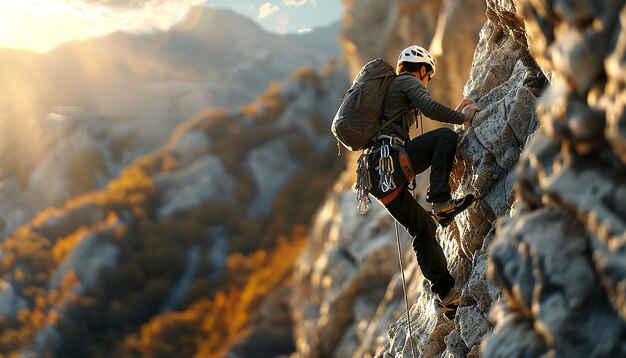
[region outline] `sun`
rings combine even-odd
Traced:
[[[133,31],[141,31],[164,30],[182,19],[187,13],[191,7],[201,5],[206,0],[176,0],[172,1],[152,0],[147,0],[136,6],[122,7],[109,6],[104,2],[90,4],[80,0],[0,0],[0,48],[16,48],[39,52],[44,52],[65,41],[101,36],[118,30]]]
[[[62,2],[52,1],[10,1],[0,0],[0,47],[18,48],[38,52],[44,52],[62,42],[74,39],[79,39],[92,36],[106,24],[101,17],[92,16],[87,12],[80,13],[79,9],[73,8]]]

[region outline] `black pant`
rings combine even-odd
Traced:
[[[443,298],[454,285],[454,280],[448,271],[446,259],[442,249],[435,237],[437,225],[430,215],[416,200],[406,186],[406,180],[402,183],[402,175],[396,151],[394,155],[394,166],[401,176],[394,175],[394,180],[398,186],[403,186],[399,194],[392,201],[385,205],[388,211],[407,231],[413,238],[413,248],[416,254],[418,263],[423,274],[432,283],[432,291]],[[458,136],[453,130],[442,128],[423,134],[404,144],[416,174],[422,173],[431,165],[430,186],[427,193],[427,202],[450,200],[450,187],[448,182],[456,150]],[[379,153],[373,153],[371,167],[372,185],[371,194],[380,199],[392,192],[383,193],[378,187],[379,177],[377,167]]]
[[[426,198],[426,202],[441,202],[451,199],[450,192],[449,179],[452,168],[457,146],[458,137],[457,133],[450,129],[446,128],[441,128],[426,133],[413,139],[405,144],[404,147],[407,151],[416,174],[420,174],[431,166],[430,183]]]

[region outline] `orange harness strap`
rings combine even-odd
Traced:
[[[411,182],[416,176],[411,162],[407,152],[404,147],[400,147],[398,153],[400,165],[404,175],[408,182]],[[384,205],[386,205],[396,198],[400,193],[404,186],[400,186],[387,195],[378,200]]]
[[[386,205],[396,198],[404,187],[402,186],[395,188],[390,194],[379,199],[379,201],[384,205]]]
[[[408,182],[411,182],[415,177],[416,176],[411,162],[407,152],[405,148],[401,147],[399,150],[399,161],[404,175]]]

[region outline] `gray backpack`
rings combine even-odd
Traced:
[[[381,122],[385,95],[392,80],[397,76],[393,67],[382,59],[378,58],[366,64],[356,76],[351,87],[341,98],[342,102],[331,125],[331,130],[339,142],[352,151],[357,151],[362,149],[379,135],[382,129],[393,121],[391,119],[381,126]]]

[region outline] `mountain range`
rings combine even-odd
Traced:
[[[107,145],[81,154],[82,160],[62,168],[66,176],[52,181],[43,169],[21,172],[32,190],[34,182],[77,186],[76,178],[104,185],[76,196],[23,222],[0,242],[0,355],[79,357],[87,356],[308,358],[343,357],[626,357],[625,200],[626,143],[624,107],[625,39],[623,2],[520,0],[452,0],[414,1],[344,0],[341,42],[346,59],[328,62],[322,70],[300,69],[282,81],[272,83],[246,104],[220,108],[209,106],[176,125],[146,154],[132,146],[146,138],[139,129],[129,137],[120,136],[134,123],[127,118],[65,106],[45,113],[49,135],[41,135],[41,148],[65,148],[41,152],[39,168],[53,167],[90,138]],[[411,249],[411,238],[400,232],[383,206],[374,203],[365,215],[358,215],[354,198],[355,154],[338,159],[328,124],[348,83],[346,63],[353,74],[374,56],[392,60],[407,43],[429,44],[437,60],[437,76],[429,85],[433,97],[447,102],[465,95],[481,108],[470,125],[458,126],[459,142],[450,180],[453,197],[475,194],[475,202],[436,235],[461,298],[455,318],[445,316]],[[19,172],[10,171],[3,194],[19,192]],[[428,182],[428,172],[419,175],[414,193],[421,201]],[[203,22],[195,14],[179,27],[179,32]],[[109,157],[125,163],[119,174],[109,170]],[[9,123],[25,125],[35,117],[23,116]],[[154,71],[151,65],[133,67],[133,71]],[[24,102],[13,102],[13,112]],[[30,142],[19,149],[33,150]]]
[[[251,102],[274,81],[286,78],[295,70],[304,67],[320,70],[329,58],[339,56],[338,34],[340,30],[337,24],[307,34],[282,36],[266,32],[251,20],[228,10],[196,8],[184,20],[167,31],[142,34],[116,33],[104,37],[65,43],[44,54],[39,54],[5,49],[0,51],[0,131],[2,135],[0,143],[0,232],[4,235],[32,218],[35,213],[50,206],[60,206],[69,198],[100,188],[136,158],[159,148],[173,130],[186,119],[208,108],[215,107],[234,108]]]
[[[208,108],[180,124],[158,150],[139,157],[100,190],[77,196],[57,208],[47,208],[26,224],[13,231],[0,245],[2,273],[0,292],[0,353],[21,352],[38,355],[50,353],[60,356],[139,354],[142,350],[159,353],[163,345],[179,346],[185,337],[153,338],[148,344],[138,337],[153,335],[152,325],[170,326],[171,311],[192,312],[200,321],[194,323],[197,346],[187,346],[194,351],[215,352],[239,336],[242,331],[229,334],[219,316],[237,314],[238,310],[213,308],[226,304],[249,306],[287,279],[311,219],[339,172],[344,168],[344,162],[336,159],[336,146],[328,130],[338,99],[348,84],[346,68],[339,63],[331,63],[320,73],[308,68],[295,71],[289,78],[274,83],[252,102],[235,109]],[[245,328],[251,308],[244,308],[235,327]],[[267,270],[259,277],[266,264],[277,270]],[[197,316],[200,307],[209,311]],[[221,334],[215,343],[211,337]]]

